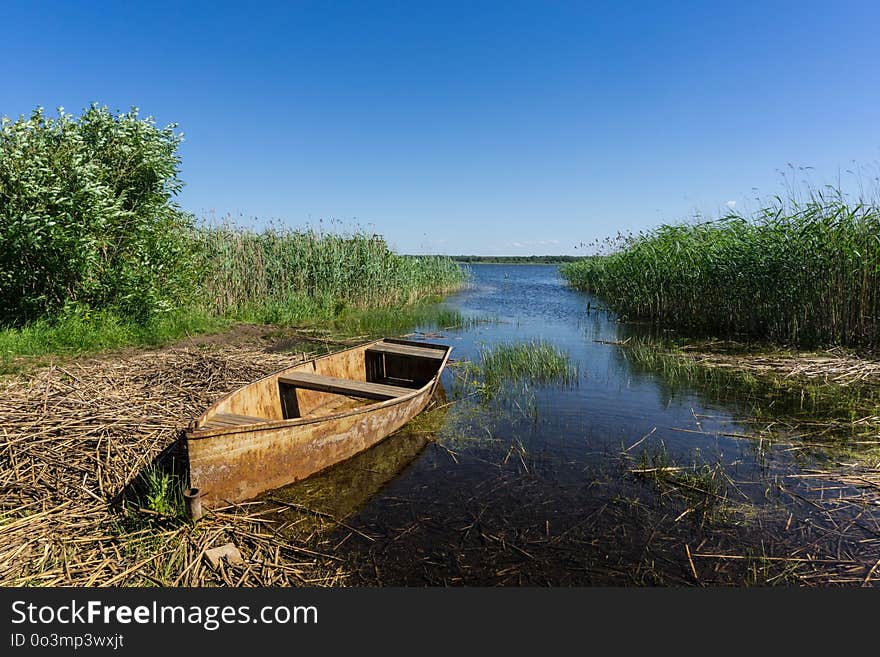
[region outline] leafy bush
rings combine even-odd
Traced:
[[[96,309],[112,309],[138,322],[170,309],[193,287],[192,240],[182,238],[191,229],[192,220],[171,201],[183,186],[178,177],[180,160],[176,152],[182,137],[174,132],[175,124],[159,129],[151,118],[141,119],[136,109],[118,114],[93,104],[78,119],[60,109],[57,117],[47,117],[41,108],[14,122],[4,116],[0,125],[0,324],[17,327],[39,319],[71,314],[88,315]]]
[[[178,147],[182,138],[173,124],[160,129],[151,118],[140,119],[136,109],[118,115],[94,104],[77,118],[61,110],[52,118],[38,108],[27,118],[0,121],[0,330],[0,343],[4,356],[149,340],[181,328],[181,317],[197,317],[199,326],[215,325],[212,316],[283,323],[340,317],[348,310],[407,305],[460,287],[465,272],[448,257],[403,257],[391,251],[380,236],[363,233],[339,234],[272,226],[259,230],[228,225],[217,227],[198,225],[172,201],[180,189]]]

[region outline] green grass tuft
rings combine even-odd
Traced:
[[[527,342],[513,343],[504,343],[483,348],[480,353],[479,371],[486,385],[492,389],[506,382],[549,383],[558,383],[569,384],[577,381],[578,368],[572,363],[568,354],[552,344],[541,340],[532,340]]]

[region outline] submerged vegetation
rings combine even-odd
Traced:
[[[637,465],[629,470],[630,474],[647,479],[655,484],[662,495],[677,495],[687,505],[682,516],[696,512],[703,523],[723,521],[723,512],[722,503],[727,500],[726,475],[720,464],[694,463],[687,467],[675,465],[668,454],[664,444],[657,447],[643,449],[640,454]]]
[[[799,346],[842,345],[874,348],[880,345],[880,212],[877,202],[855,201],[836,191],[810,190],[805,198],[777,199],[750,217],[732,212],[717,220],[688,224],[664,225],[646,233],[621,238],[612,244],[613,252],[562,266],[563,275],[575,286],[600,296],[615,311],[629,318],[648,318],[666,327],[722,337],[737,336]]]
[[[394,253],[381,237],[356,230],[344,233],[270,225],[260,230],[227,224],[213,227],[179,209],[174,200],[183,185],[177,151],[182,139],[174,124],[161,128],[150,118],[140,118],[136,109],[117,115],[95,104],[77,118],[60,110],[56,119],[39,110],[14,122],[4,117],[0,133],[0,358],[61,352],[85,352],[129,344],[154,345],[191,333],[217,329],[230,320],[283,324],[333,320],[365,310],[403,308],[447,293],[462,286],[467,274],[448,257],[409,257]]]

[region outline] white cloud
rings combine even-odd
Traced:
[[[734,200],[730,200],[725,203],[725,204],[729,209],[733,210],[736,206],[737,202]]]
[[[551,239],[547,240],[527,241],[518,241],[505,244],[505,247],[512,248],[532,248],[538,246],[548,246],[560,244],[560,241],[556,239]]]

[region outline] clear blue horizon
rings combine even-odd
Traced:
[[[622,231],[636,231],[702,214],[713,217],[733,203],[739,210],[782,191],[781,169],[796,183],[808,175],[815,185],[876,183],[880,153],[880,65],[876,43],[880,6],[877,2],[661,3],[266,3],[253,8],[243,3],[22,3],[3,3],[5,80],[0,89],[0,114],[15,118],[40,106],[78,114],[93,101],[119,111],[135,106],[161,124],[177,123],[186,137],[181,149],[184,190],[177,202],[199,216],[231,216],[243,223],[359,227],[381,234],[400,252],[497,255],[579,254],[578,245]]]

